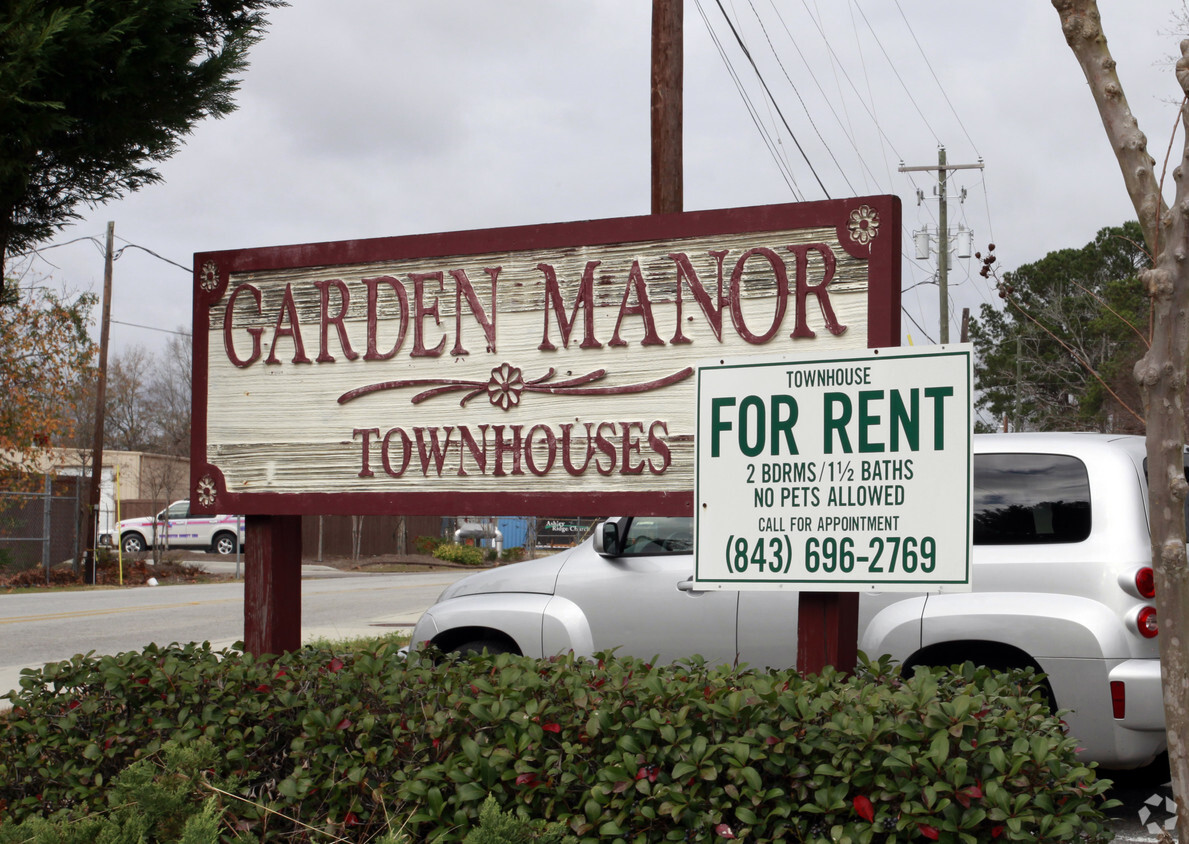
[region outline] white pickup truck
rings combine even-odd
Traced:
[[[121,520],[116,527],[121,549],[126,553],[139,553],[156,544],[164,548],[180,548],[209,550],[222,555],[234,554],[244,544],[243,517],[228,515],[202,516],[191,515],[188,499],[174,502],[155,516]]]
[[[890,592],[860,595],[858,646],[872,658],[888,653],[906,665],[948,665],[970,660],[995,668],[1032,667],[1045,674],[1051,697],[1082,744],[1085,757],[1112,769],[1145,766],[1166,749],[1148,523],[1144,447],[1142,438],[1086,434],[1011,434],[974,436],[972,591],[935,594]],[[472,575],[451,585],[419,621],[411,637],[415,646],[428,642],[446,651],[509,651],[536,657],[571,651],[583,656],[614,647],[624,654],[669,661],[696,654],[718,663],[744,662],[756,667],[796,665],[797,595],[788,591],[694,591],[691,519],[672,517],[626,517],[599,525],[591,539],[565,553]]]

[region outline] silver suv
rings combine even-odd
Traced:
[[[1166,749],[1149,539],[1143,438],[1090,434],[1015,434],[974,436],[973,563],[971,593],[874,593],[860,597],[859,649],[871,656],[889,654],[907,666],[952,664],[970,659],[993,667],[1033,667],[1046,674],[1051,697],[1084,747],[1084,757],[1110,768],[1134,768],[1149,763]],[[572,650],[581,656],[616,647],[620,653],[671,661],[697,653],[715,662],[781,667],[796,664],[797,596],[783,591],[694,591],[690,518],[628,517],[613,520],[619,553],[607,554],[602,526],[581,545],[550,557],[475,574],[450,586],[416,624],[413,643],[429,642],[443,650],[501,650],[539,657]]]

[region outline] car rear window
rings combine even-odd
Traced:
[[[1091,524],[1090,490],[1087,469],[1080,459],[1067,455],[1033,454],[980,454],[974,456],[973,541],[975,545],[1001,545],[1081,542],[1089,536]]]

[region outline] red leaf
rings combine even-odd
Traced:
[[[935,828],[931,826],[923,824],[918,824],[918,829],[923,836],[931,840],[939,840],[939,831]]]
[[[640,767],[635,778],[637,780],[639,780],[647,778],[649,782],[656,782],[658,775],[658,766],[650,764]]]
[[[270,686],[263,684],[256,686],[255,691],[263,693],[266,693],[270,691]]]
[[[343,662],[339,657],[335,657],[330,660],[327,667],[332,673],[336,673],[342,670],[344,666]]]
[[[873,822],[875,812],[873,804],[866,796],[858,795],[853,800],[853,806],[856,813],[868,822]]]
[[[516,785],[521,786],[527,785],[530,786],[534,786],[538,784],[535,773],[523,773],[525,774],[518,775],[515,781]]]
[[[722,838],[729,839],[735,839],[736,836],[730,826],[725,823],[721,823],[716,825],[714,830],[716,835]]]
[[[345,817],[344,822],[346,826],[358,826],[362,823],[355,813],[349,811]]]
[[[1003,832],[1005,827],[1002,825],[997,825],[991,828],[991,835],[993,839],[997,839]]]
[[[349,718],[343,718],[336,726],[336,730],[342,731],[350,727],[352,723]]]
[[[80,706],[80,702],[77,700],[71,700],[68,705],[68,710],[72,710]]]
[[[961,790],[955,793],[955,798],[963,808],[969,808],[973,800],[982,799],[983,793],[979,787],[976,785]]]

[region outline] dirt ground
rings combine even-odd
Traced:
[[[323,565],[346,571],[391,572],[477,569],[481,567],[462,565],[443,561],[430,555],[414,554],[405,555],[388,555],[362,558],[357,561],[347,557],[326,557],[321,561],[308,557],[303,559],[303,565]]]

